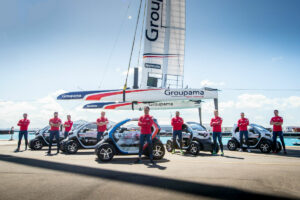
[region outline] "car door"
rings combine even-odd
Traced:
[[[122,153],[135,154],[139,152],[140,136],[140,128],[137,121],[130,121],[124,124],[113,133],[113,137],[117,147]]]

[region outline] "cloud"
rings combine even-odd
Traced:
[[[215,82],[208,80],[202,80],[200,83],[201,86],[204,87],[218,87],[223,86],[226,84],[223,82]]]
[[[59,94],[67,92],[63,90],[57,90],[44,97],[39,98],[33,101],[8,101],[0,100],[0,114],[1,118],[0,123],[0,128],[8,128],[12,126],[16,126],[17,122],[25,112],[29,114],[29,118],[31,122],[30,128],[41,128],[47,125],[49,120],[53,115],[53,111],[58,111],[62,120],[65,120],[66,114],[71,114],[74,121],[78,120],[95,121],[99,116],[101,110],[97,109],[93,110],[85,110],[81,107],[88,102],[82,101],[57,101],[56,98]],[[300,105],[300,96],[292,96],[280,98],[274,98],[268,97],[262,94],[249,94],[245,93],[227,101],[219,101],[219,111],[224,121],[223,126],[231,126],[238,120],[240,111],[244,111],[252,123],[258,123],[269,127],[269,120],[272,115],[274,109],[279,109],[285,120],[285,125],[295,125],[299,124],[299,120],[298,116]],[[142,112],[136,111],[115,111],[107,110],[106,112],[109,119],[113,121],[117,122],[126,118],[135,118],[143,114]],[[169,124],[171,118],[174,114],[175,110],[169,110],[159,111],[153,110],[150,114],[158,119],[161,124]],[[203,122],[208,124],[213,116],[214,104],[212,100],[207,100],[202,104]],[[198,109],[186,109],[180,111],[186,121],[198,121]]]
[[[239,96],[236,102],[237,103],[232,104],[231,103],[232,107],[241,108],[259,108],[263,109],[270,108],[284,109],[289,108],[300,108],[300,97],[298,96],[292,96],[284,98],[269,98],[264,95],[260,94],[243,94]]]

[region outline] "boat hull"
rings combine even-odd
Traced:
[[[113,90],[91,91],[73,92],[62,94],[57,97],[58,100],[73,100],[80,99],[88,101],[113,102],[148,102],[167,101],[188,100],[195,101],[205,99],[213,99],[218,98],[218,90],[214,89],[209,89],[205,88],[199,89],[167,89],[154,88],[152,89],[127,89],[124,94],[123,90]]]

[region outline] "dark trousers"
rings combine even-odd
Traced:
[[[55,137],[57,142],[57,151],[59,151],[60,144],[59,137],[59,131],[50,131],[49,146],[49,150],[47,151],[51,152],[51,149],[54,136]]]
[[[64,134],[64,138],[67,138],[69,133],[70,132],[65,131]]]
[[[213,136],[214,150],[216,153],[217,149],[217,144],[218,146],[217,141],[217,137],[218,139],[221,151],[223,152],[223,148],[222,137],[222,133],[220,132],[213,132]]]
[[[175,149],[175,148],[176,141],[177,135],[179,139],[180,149],[182,149],[182,131],[180,130],[174,130],[173,133],[173,149]]]
[[[24,135],[25,143],[26,149],[28,145],[28,131],[19,131],[19,136],[18,145],[18,149],[19,147],[20,149],[21,141]]]
[[[152,146],[152,140],[151,136],[153,135],[150,134],[141,134],[140,137],[139,153],[139,158],[140,158],[143,152],[143,148],[145,141],[146,140],[147,140],[149,152],[149,156],[151,160],[153,159]]]
[[[248,131],[240,131],[240,144],[242,149],[243,145],[243,136],[245,136],[246,144],[249,149],[248,138]]]
[[[283,136],[283,132],[281,131],[273,131],[273,151],[276,151],[276,147],[277,137],[278,135],[280,139],[283,147],[284,151],[286,151],[285,149],[285,145]]]
[[[104,132],[98,132],[97,135],[97,142],[98,142],[102,139],[103,135]]]

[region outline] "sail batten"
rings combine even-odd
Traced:
[[[185,0],[148,0],[144,46],[143,62],[142,73],[141,88],[154,87],[162,88],[171,87],[182,88],[183,84],[184,63],[185,39]]]

